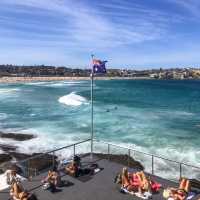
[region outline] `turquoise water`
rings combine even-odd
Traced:
[[[189,162],[196,165],[200,165],[200,150],[199,146],[200,138],[200,81],[189,80],[187,81],[178,81],[172,80],[168,81],[156,80],[111,80],[109,81],[95,81],[94,104],[94,117],[95,137],[101,139],[126,146],[130,146],[140,150],[166,156],[169,158],[180,161]],[[0,84],[0,130],[5,131],[32,133],[39,135],[36,139],[17,144],[22,151],[40,151],[62,146],[83,139],[87,139],[90,135],[90,81],[56,81],[52,82],[40,82],[20,84]],[[6,143],[8,140],[2,140],[1,143]],[[15,143],[13,140],[8,143]]]

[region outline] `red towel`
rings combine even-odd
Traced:
[[[160,190],[161,186],[162,185],[156,182],[152,182],[151,184],[151,188],[153,192],[158,192]]]

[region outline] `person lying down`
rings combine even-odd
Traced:
[[[178,188],[174,188],[170,187],[165,190],[164,189],[163,195],[166,199],[171,200],[186,200],[190,191],[191,187],[191,184],[189,180],[185,178],[182,178],[180,181],[179,186]]]
[[[161,187],[161,184],[157,183],[146,177],[145,173],[142,171],[135,173],[128,173],[128,171],[126,167],[124,167],[121,174],[121,188],[126,191],[137,196],[142,198],[147,199],[152,196],[152,192],[158,192]]]

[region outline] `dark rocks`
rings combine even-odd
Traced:
[[[13,133],[6,133],[0,132],[0,138],[4,138],[11,139],[18,141],[22,141],[29,140],[35,138],[35,136],[31,134],[27,134]]]
[[[191,185],[194,189],[195,188],[200,189],[200,180],[194,179],[190,179]]]
[[[8,170],[15,170],[17,174],[22,174],[22,170],[21,167],[14,163],[8,162],[1,164],[0,169],[1,171],[6,172]]]
[[[36,169],[36,171],[39,171],[52,167],[54,162],[55,166],[57,163],[56,158],[57,160],[57,157],[49,154],[41,154],[37,153],[39,154],[34,154],[31,156],[36,156],[36,157],[29,160],[28,163],[29,167],[33,169]]]
[[[49,154],[39,154],[41,153],[32,154],[32,155],[14,152],[10,152],[8,156],[8,154],[1,154],[0,156],[0,160],[2,156],[2,164],[0,164],[0,170],[4,172],[9,169],[14,169],[18,174],[22,174],[22,169],[24,169],[27,176],[27,170],[29,175],[33,172],[38,172],[47,169],[52,168],[53,164],[57,165],[57,160],[56,162],[57,157]],[[15,164],[11,162],[7,162],[10,161],[14,159],[18,161],[23,161],[16,164]],[[32,157],[34,158],[30,159],[28,158]]]
[[[11,156],[16,160],[21,161],[19,160],[24,160],[31,157],[31,155],[30,154],[26,154],[17,152],[9,152],[10,157]]]
[[[0,164],[6,162],[10,161],[12,158],[13,157],[8,154],[3,153],[5,154],[0,154]]]
[[[18,148],[17,147],[9,145],[0,144],[0,149],[1,149],[6,152],[14,151]]]
[[[0,145],[0,149],[2,149],[5,153],[0,154],[0,170],[4,172],[9,169],[13,167],[13,161],[16,160],[17,165],[14,166],[14,167],[18,173],[20,173],[25,170],[27,174],[27,170],[28,171],[28,175],[30,175],[29,171],[32,170],[36,171],[36,172],[52,167],[52,165],[57,163],[56,160],[57,157],[49,154],[36,153],[34,154],[28,154],[17,152],[17,147],[9,145],[1,144]],[[18,141],[23,141],[32,139],[36,136],[28,134],[8,133],[6,133],[0,132],[0,138],[7,138],[12,139]],[[28,160],[30,157],[34,157],[32,159]],[[18,161],[25,161],[19,163]]]
[[[138,170],[144,170],[144,168],[142,164],[138,161],[134,160],[133,158],[128,156],[129,155],[118,155],[110,154],[112,155],[97,153],[95,153],[96,156],[102,159],[108,159],[113,162],[115,162],[121,164],[125,166],[130,166],[128,167],[134,168]]]

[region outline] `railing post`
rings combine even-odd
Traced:
[[[154,156],[152,154],[152,175],[154,175]]]
[[[108,155],[108,160],[110,160],[110,144],[108,144],[108,153],[107,151]]]
[[[181,180],[182,176],[182,164],[181,162],[179,167],[181,168],[179,168],[180,170],[179,180]]]
[[[53,165],[53,169],[55,166],[55,152],[53,150],[53,164],[52,162]]]
[[[76,152],[76,147],[74,143],[73,148],[73,156],[75,156]]]
[[[29,159],[27,162],[27,176],[29,179]]]
[[[128,149],[128,168],[130,165],[130,149]]]

